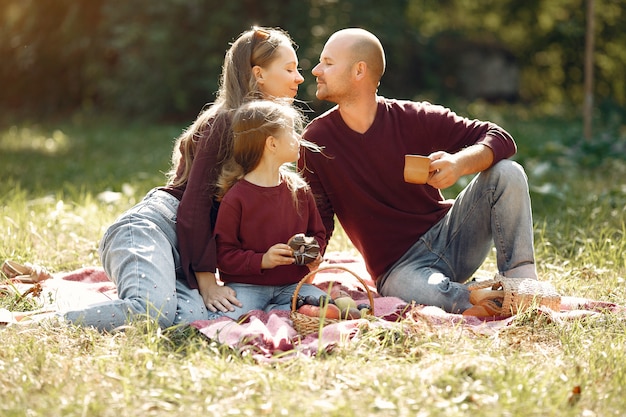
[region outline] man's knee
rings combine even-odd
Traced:
[[[527,183],[527,176],[523,167],[518,163],[512,160],[506,159],[500,161],[491,167],[490,169],[495,175],[502,176],[508,178],[517,178]]]
[[[491,179],[487,183],[497,184],[496,188],[504,187],[518,190],[523,192],[528,190],[528,179],[524,169],[518,162],[506,159],[497,163],[485,172]]]

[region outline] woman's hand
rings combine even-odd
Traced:
[[[241,307],[242,305],[236,297],[236,291],[227,286],[218,285],[210,292],[205,295],[203,293],[203,299],[208,309],[213,312],[222,311],[220,312],[234,311],[234,306]]]
[[[223,312],[234,311],[234,306],[241,307],[242,305],[240,301],[236,298],[236,291],[229,287],[218,284],[214,273],[208,272],[195,272],[198,281],[200,293],[206,306],[210,311],[215,312],[219,311]]]
[[[281,243],[273,245],[263,256],[262,259],[261,269],[271,269],[277,266],[284,265],[289,265],[294,263],[295,259],[293,256],[293,252],[291,248],[286,244]]]

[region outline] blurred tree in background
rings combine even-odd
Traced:
[[[305,79],[299,98],[310,102],[315,111],[328,105],[314,101],[315,79],[310,73],[328,36],[337,29],[354,26],[366,28],[379,36],[387,52],[388,67],[379,92],[389,97],[443,100],[452,97],[495,100],[517,101],[549,111],[556,108],[578,109],[583,101],[583,74],[585,27],[585,0],[394,0],[386,2],[371,0],[244,0],[231,2],[222,0],[0,0],[0,109],[3,119],[18,117],[31,119],[85,112],[104,112],[151,119],[193,118],[203,106],[214,99],[224,53],[234,38],[253,24],[281,27],[290,33],[299,46],[298,54]],[[620,108],[626,107],[626,18],[626,0],[604,0],[596,4],[596,52],[595,57],[596,101]]]

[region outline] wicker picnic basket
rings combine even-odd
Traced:
[[[472,291],[488,288],[492,290],[502,292],[502,301],[501,314],[504,316],[509,316],[522,311],[533,305],[544,306],[556,311],[560,311],[561,299],[560,295],[550,283],[527,278],[508,278],[497,274],[494,279],[469,284],[467,288]]]
[[[348,272],[357,279],[366,291],[372,312],[374,311],[374,299],[372,294],[366,283],[354,272],[347,268],[339,266],[327,266],[310,272],[302,278],[296,287],[292,298],[291,313],[290,317],[293,323],[294,328],[301,336],[305,336],[309,334],[316,333],[320,330],[320,325],[323,326],[339,322],[341,320],[315,317],[308,316],[297,311],[296,308],[297,297],[301,287],[308,281],[313,279],[316,274],[322,271],[333,270],[342,270]]]

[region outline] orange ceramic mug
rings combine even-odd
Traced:
[[[429,173],[430,160],[428,157],[417,155],[405,155],[404,180],[409,183],[420,184],[424,184],[428,181]]]

